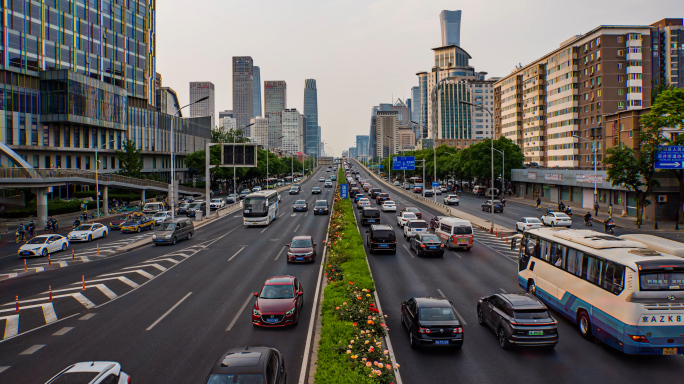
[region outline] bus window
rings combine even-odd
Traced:
[[[550,245],[551,244],[547,241],[540,241],[541,245],[541,253],[539,257],[541,259],[548,262],[549,259],[548,256]]]
[[[576,276],[581,276],[582,272],[583,253],[574,249],[570,248],[567,253],[566,267],[565,267],[568,272]]]
[[[554,246],[552,246],[552,251],[550,254],[550,263],[557,267],[562,268],[563,268],[563,262],[567,247],[563,245],[558,244],[554,244]]]
[[[582,277],[588,281],[594,284],[598,285],[601,265],[601,261],[593,256],[585,255],[585,263],[586,268],[583,269]]]
[[[519,271],[522,271],[526,269],[530,258],[534,253],[534,250],[537,245],[538,240],[536,236],[532,236],[528,234],[525,234],[521,241],[520,248],[519,267]]]
[[[603,266],[603,271],[601,275],[601,287],[608,291],[612,292],[614,294],[618,294],[622,291],[623,287],[623,282],[625,269],[624,266],[618,265],[612,262],[604,261]]]

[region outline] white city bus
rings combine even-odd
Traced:
[[[576,324],[581,335],[588,340],[595,338],[627,354],[646,354],[669,355],[684,354],[684,259],[649,248],[647,243],[586,230],[553,228],[540,228],[526,231],[522,239],[519,255],[518,281],[522,288],[535,295],[546,304]]]
[[[251,193],[245,197],[243,208],[243,224],[247,226],[264,225],[268,226],[277,216],[279,208],[278,195],[276,191],[270,190]]]

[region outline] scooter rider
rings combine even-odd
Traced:
[[[584,214],[584,219],[585,223],[590,222],[592,220],[592,216],[590,212],[587,212],[585,216]]]
[[[612,217],[610,217],[606,220],[605,225],[605,231],[608,232],[612,232],[614,227],[615,227],[615,223],[613,221]]]

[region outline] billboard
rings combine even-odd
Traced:
[[[237,144],[222,144],[221,161],[221,166],[248,167],[257,167],[257,153],[256,144],[252,143],[239,143]]]

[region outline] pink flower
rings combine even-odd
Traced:
[[[366,362],[366,366],[369,367],[371,367],[372,364],[370,362]]]

